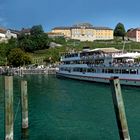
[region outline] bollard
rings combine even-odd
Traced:
[[[21,104],[22,118],[22,129],[23,137],[27,137],[28,133],[28,102],[27,87],[27,81],[22,80],[21,83]]]
[[[118,77],[111,77],[110,80],[111,88],[112,92],[112,96],[113,100],[114,108],[116,116],[117,123],[119,132],[120,140],[130,140],[129,132],[127,123],[127,119],[126,118],[124,105],[122,96],[121,91],[121,89],[119,79]]]
[[[13,77],[11,76],[5,76],[5,140],[13,140]]]

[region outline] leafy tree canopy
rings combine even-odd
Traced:
[[[0,45],[0,57],[6,57],[6,55],[8,51],[8,44],[2,43]]]
[[[42,25],[34,25],[31,29],[30,33],[32,34],[30,35],[39,35],[44,33]]]
[[[15,48],[11,50],[8,56],[8,60],[9,64],[15,66],[13,67],[23,66],[25,64],[30,64],[31,63],[31,59],[30,55],[26,53],[19,48]]]
[[[29,52],[33,52],[37,50],[40,50],[49,48],[49,45],[50,41],[47,34],[46,33],[45,34],[41,25],[36,25],[32,27],[30,33],[31,33],[30,35],[22,34],[18,37],[18,43],[20,48],[25,51]]]
[[[114,31],[114,36],[119,36],[124,38],[124,37],[126,33],[124,26],[122,23],[118,23],[115,28]]]

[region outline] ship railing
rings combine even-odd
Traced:
[[[140,65],[128,65],[130,66],[126,65],[111,65],[97,64],[87,64],[88,66],[92,68],[92,67],[96,67],[100,68],[98,67],[103,68],[123,68],[127,69],[134,68],[140,68]]]
[[[81,56],[81,59],[100,59],[103,58],[101,59],[110,58],[113,56],[109,55],[93,55],[89,56]]]

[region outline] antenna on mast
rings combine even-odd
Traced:
[[[123,45],[122,54],[124,52],[125,44],[126,42],[124,40]]]

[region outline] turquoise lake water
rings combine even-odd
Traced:
[[[111,90],[109,85],[99,84],[73,80],[65,79],[59,79],[54,76],[43,76],[40,75],[36,76],[27,76],[23,78],[28,81],[29,110],[29,137],[25,140],[119,140],[119,138],[115,115],[112,101]],[[139,129],[140,131],[140,88],[128,87],[122,87],[122,91],[124,99],[125,106],[126,112],[130,135],[132,140],[140,140]],[[0,77],[0,140],[4,140],[4,97],[3,82],[3,77]],[[19,109],[14,125],[14,140],[21,140],[21,118],[20,109]],[[14,111],[16,112],[17,107],[20,96],[20,77],[14,77],[14,104],[15,108]]]

